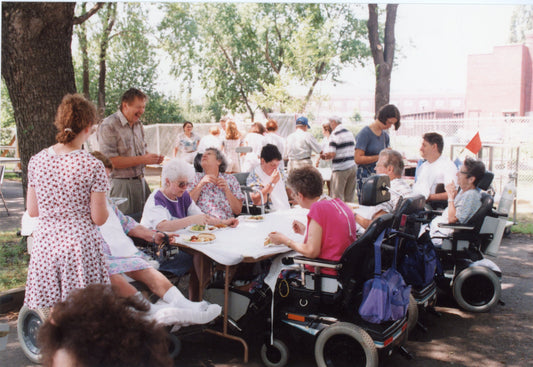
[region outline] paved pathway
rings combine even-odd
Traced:
[[[0,202],[0,232],[5,231],[15,231],[19,230],[22,216],[24,212],[24,203],[22,185],[21,181],[4,179],[1,189],[9,212],[9,217],[2,202]]]

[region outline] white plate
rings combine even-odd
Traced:
[[[248,222],[260,222],[264,221],[264,216],[260,215],[256,215],[254,216],[246,216],[242,219],[245,221]]]
[[[194,229],[192,228],[198,225],[191,225],[185,228],[187,229],[187,230],[194,233],[211,233],[217,230],[218,230],[218,228],[214,226],[210,225],[205,225],[203,230]]]
[[[182,241],[188,244],[208,244],[212,243],[216,240],[216,236],[213,234],[204,233],[204,235],[208,235],[213,237],[212,238],[211,240],[203,241],[191,241],[191,237],[195,236],[196,235],[190,236],[185,236],[181,238]],[[203,235],[201,234],[197,235],[199,236]]]

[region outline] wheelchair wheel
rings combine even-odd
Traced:
[[[169,353],[172,359],[175,359],[179,354],[181,352],[182,346],[181,340],[175,335],[170,333],[167,333],[167,337],[169,345]]]
[[[260,355],[261,353],[261,359],[264,365],[268,367],[282,367],[286,365],[288,361],[289,355],[289,350],[285,343],[278,339],[274,339],[272,346],[266,343],[262,345]]]
[[[340,322],[332,325],[323,330],[319,335],[315,344],[315,357],[318,367],[337,367],[341,366],[366,367],[378,367],[378,353],[373,341],[366,331],[352,323]]]
[[[453,295],[459,306],[468,311],[480,313],[489,311],[499,300],[501,292],[501,286],[499,277],[490,269],[482,266],[473,266],[465,269],[456,276],[453,283]]]
[[[419,315],[418,305],[413,295],[410,295],[409,299],[408,314],[408,321],[407,325],[408,327],[408,331],[410,332],[414,329],[417,324]]]
[[[19,312],[17,323],[17,332],[18,338],[22,351],[29,360],[34,363],[40,363],[41,358],[40,349],[37,343],[37,337],[39,329],[41,326],[49,316],[49,308],[45,308],[33,310],[24,305]]]

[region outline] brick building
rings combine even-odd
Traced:
[[[467,85],[465,107],[465,117],[473,117],[528,116],[533,115],[533,95],[532,91],[533,79],[533,32],[527,36],[525,43],[500,46],[496,46],[491,54],[468,55],[467,76]]]

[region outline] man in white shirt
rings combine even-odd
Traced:
[[[390,179],[390,200],[373,207],[365,207],[363,216],[363,210],[361,210],[361,214],[357,213],[355,215],[356,222],[362,227],[366,229],[374,219],[384,214],[394,212],[401,197],[406,197],[412,195],[412,190],[408,183],[401,178],[403,174],[404,168],[403,158],[400,152],[390,149],[384,149],[379,154],[379,158],[376,164],[376,174],[387,174]]]
[[[316,154],[321,152],[321,147],[311,133],[307,131],[310,127],[307,118],[302,116],[296,120],[296,131],[291,134],[287,137],[285,148],[286,154],[284,155],[288,157],[288,169],[289,173],[294,169],[303,167],[307,165],[312,165],[311,157],[313,150]]]
[[[417,168],[416,181],[413,187],[413,192],[425,196],[428,203],[439,201],[447,202],[447,194],[445,191],[437,193],[437,187],[440,183],[444,186],[451,182],[457,182],[457,168],[453,162],[448,158],[442,155],[444,144],[442,135],[434,132],[424,134],[422,144],[420,149],[421,155],[425,162]]]

